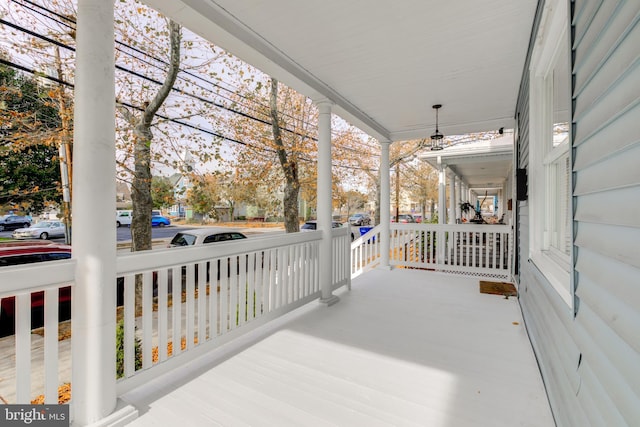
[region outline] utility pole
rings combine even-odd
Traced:
[[[62,127],[60,137],[59,155],[60,161],[61,181],[63,197],[63,215],[65,227],[65,244],[71,244],[71,183],[72,170],[71,165],[71,154],[69,124],[69,115],[66,103],[64,86],[60,83],[58,93],[59,107],[59,111]],[[58,79],[62,82],[63,76],[59,48],[56,48],[56,62]]]

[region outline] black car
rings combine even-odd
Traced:
[[[6,215],[0,218],[0,231],[9,230],[13,230],[21,228],[26,228],[30,226],[31,222],[30,218],[24,216],[12,215]]]
[[[301,226],[300,230],[301,232],[318,230],[317,229],[317,221],[315,220],[311,220],[306,222]],[[344,226],[345,225],[337,221],[332,221],[332,228],[340,228]],[[351,241],[355,240],[355,236],[353,232],[351,232]]]
[[[301,226],[301,231],[312,231],[317,229],[317,221],[315,220],[304,222],[306,223]],[[339,222],[335,221],[332,221],[332,228],[339,228],[343,226],[343,224]]]

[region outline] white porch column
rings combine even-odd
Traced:
[[[450,190],[449,209],[449,213],[448,224],[456,224],[456,180],[457,182],[456,175],[452,172],[450,182]]]
[[[320,266],[319,277],[321,289],[321,297],[320,302],[330,306],[339,301],[338,297],[332,294],[332,275],[333,271],[332,258],[332,188],[331,153],[331,102],[326,99],[316,103],[319,110],[318,133],[317,198],[317,219],[318,229],[322,231],[322,241],[320,245]]]
[[[97,422],[112,412],[116,406],[115,353],[115,330],[116,234],[113,216],[116,209],[115,133],[114,32],[114,2],[102,0],[79,0],[77,18],[73,163],[72,233],[73,257],[77,262],[72,308],[73,368],[72,372],[74,424],[85,425]]]
[[[446,224],[446,166],[441,163],[441,158],[438,157],[439,176],[438,197],[438,224]]]
[[[389,269],[390,237],[390,150],[390,141],[381,141],[380,175],[380,223],[381,227],[380,244],[381,255],[380,264],[380,268]]]
[[[461,218],[461,214],[462,216],[460,209],[461,198],[462,188],[463,185],[461,179],[456,180],[455,205],[455,215],[456,221]]]

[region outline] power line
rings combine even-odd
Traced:
[[[260,151],[272,153],[276,153],[275,149],[265,147],[261,147],[228,137],[211,130],[205,129],[180,120],[169,117],[156,112],[156,116],[166,121],[172,122],[224,140],[238,144]],[[45,79],[53,81],[73,89],[74,85],[61,79],[46,75],[24,66],[0,58],[0,64],[6,65]],[[361,170],[368,170],[370,169],[349,165],[343,165],[332,162],[333,167]],[[117,103],[129,108],[134,109],[139,111],[143,111],[143,109],[123,101],[116,100]],[[302,156],[298,156],[298,159],[307,163],[315,163],[315,160]]]
[[[214,106],[259,122],[270,126],[271,122],[231,108],[217,102],[189,93],[183,91],[177,88],[171,88],[175,91],[186,94],[202,102],[208,103]],[[263,104],[252,100],[242,95],[187,70],[180,68],[179,71],[213,86],[238,96],[261,107],[266,108]],[[150,58],[165,65],[170,65],[165,59],[156,57],[142,50],[117,40],[115,40],[116,43],[126,48]],[[65,21],[75,24],[75,19],[58,13],[50,9],[35,3],[29,0],[21,0],[22,2],[30,4],[43,10]],[[55,44],[75,52],[75,48],[36,33],[31,32],[21,27],[10,24],[14,28],[24,31],[34,36]],[[49,17],[33,8],[27,6],[16,0],[11,0],[15,3],[72,30],[76,30],[73,26],[64,22]],[[120,70],[157,84],[161,85],[161,82],[150,78],[140,73],[136,73],[121,66],[115,66]],[[161,67],[132,54],[116,48],[119,51],[129,56],[150,66],[161,69]],[[297,136],[310,139],[317,142],[317,138],[297,132],[287,128],[282,128],[286,132],[291,133]],[[182,80],[203,90],[207,89],[189,80],[179,77]],[[268,115],[259,110],[245,105],[248,108],[260,114]],[[216,94],[227,101],[235,102],[232,100],[219,94]],[[281,112],[283,116],[295,118],[288,114]],[[359,154],[370,154],[362,152]]]

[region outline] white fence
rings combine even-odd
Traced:
[[[462,273],[511,280],[512,250],[513,245],[511,227],[507,225],[483,225],[461,224],[450,225],[426,224],[403,224],[393,223],[390,227],[390,246],[389,263],[393,266]],[[378,226],[352,243],[352,275],[356,276],[376,266],[380,260],[380,227]]]

